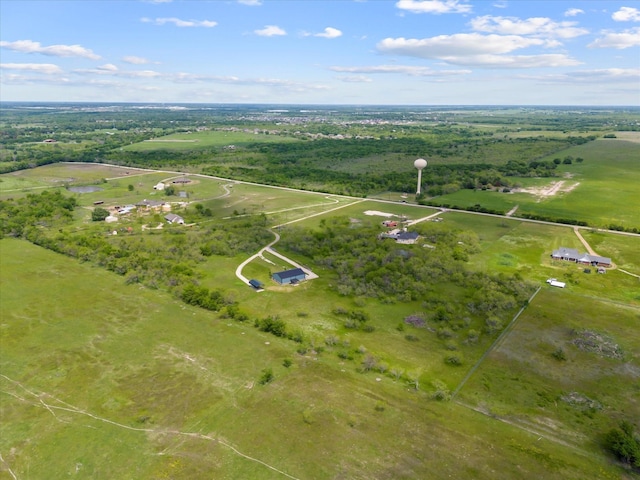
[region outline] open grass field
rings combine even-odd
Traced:
[[[487,478],[531,478],[574,479],[590,478],[597,471],[599,478],[625,478],[624,474],[591,446],[564,445],[550,436],[539,436],[454,403],[439,403],[388,378],[358,373],[327,354],[296,354],[294,344],[257,331],[251,326],[221,320],[211,313],[185,306],[163,293],[123,284],[121,278],[20,241],[7,239],[0,241],[2,292],[0,299],[2,347],[0,355],[2,476],[43,479],[80,475],[92,478],[318,478]],[[258,385],[261,369],[272,367],[276,380],[266,385]],[[314,316],[306,301],[295,308]],[[624,348],[634,348],[636,339],[625,339]],[[627,390],[619,381],[610,393]],[[281,365],[285,357],[293,360],[289,369]],[[293,301],[300,291],[284,293]],[[256,301],[270,301],[254,293]],[[471,382],[462,392],[473,392]]]
[[[640,307],[614,306],[600,299],[587,297],[545,286],[506,338],[495,348],[461,391],[460,401],[490,414],[588,451],[596,452],[599,447],[592,433],[596,431],[605,431],[623,417],[640,418]],[[560,349],[564,354],[564,360],[553,354]]]
[[[216,147],[240,146],[252,143],[277,143],[297,141],[295,138],[285,136],[239,131],[207,131],[172,134],[148,140],[122,148],[126,151],[147,151],[163,149],[164,150],[193,150]]]
[[[164,291],[125,284],[125,278],[15,239],[0,240],[0,477],[46,479],[77,475],[92,478],[400,479],[405,478],[534,479],[634,478],[603,451],[598,437],[625,415],[638,419],[640,283],[619,268],[640,275],[638,237],[582,231],[597,253],[611,257],[618,268],[604,275],[586,274],[574,264],[550,261],[550,251],[561,246],[584,249],[572,228],[446,211],[440,226],[473,231],[481,250],[468,258],[472,269],[511,276],[517,274],[544,287],[504,339],[480,365],[453,402],[438,402],[431,397],[440,385],[453,392],[496,337],[482,335],[477,345],[458,345],[466,360],[460,368],[444,364],[447,347],[430,329],[398,328],[405,317],[424,310],[420,301],[385,303],[369,298],[337,295],[334,271],[313,264],[313,259],[275,249],[301,264],[310,266],[320,277],[295,287],[278,286],[268,278],[271,272],[290,267],[269,252],[245,267],[244,276],[261,280],[268,289],[258,293],[235,277],[235,269],[247,256],[211,257],[197,267],[201,286],[223,289],[253,319],[277,314],[293,333],[300,331],[312,346],[258,331],[251,320],[243,323],[184,304]],[[438,208],[351,198],[224,181],[193,175],[188,197],[214,212],[201,226],[264,213],[268,224],[316,229],[332,216],[349,217],[354,229],[366,224],[378,225],[387,215],[414,221],[436,213]],[[154,183],[173,178],[173,172],[151,172],[125,178],[85,169],[82,182],[109,178],[99,193],[75,194],[85,208],[99,197],[107,202],[132,203],[152,196]],[[624,353],[621,358],[602,358],[576,347],[574,330],[586,328],[613,341]],[[347,328],[335,308],[367,311],[372,332]],[[461,293],[453,283],[432,286],[441,298],[457,298]],[[29,171],[33,181],[72,173],[43,168]],[[135,222],[135,238],[161,238],[164,231],[142,232],[143,216]],[[373,355],[386,371],[361,371],[367,355]],[[543,282],[551,275],[568,283],[565,290],[552,290]],[[275,379],[264,386],[259,383],[264,368],[271,368]],[[602,408],[582,409],[585,401],[596,401]],[[560,347],[566,354],[564,362],[551,355]]]
[[[553,182],[562,181],[568,187],[575,185],[570,191],[559,191],[556,195],[545,196],[523,193],[501,193],[490,191],[475,191],[461,190],[455,193],[438,197],[439,201],[464,208],[478,204],[490,208],[506,212],[518,204],[517,215],[526,213],[549,216],[555,218],[573,218],[587,222],[592,226],[607,227],[612,224],[636,228],[640,223],[638,212],[640,205],[637,187],[640,182],[640,146],[636,139],[638,134],[629,133],[624,139],[601,139],[565,150],[560,157],[568,155],[584,158],[584,162],[558,166],[558,172],[564,177],[547,179],[549,187]],[[553,155],[545,160],[553,160]],[[540,179],[535,182],[540,186]]]

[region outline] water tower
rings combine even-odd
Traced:
[[[420,158],[414,161],[414,167],[418,170],[417,195],[421,195],[421,184],[422,170],[427,167],[427,162],[424,158]]]

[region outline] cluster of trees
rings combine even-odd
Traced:
[[[211,255],[234,255],[240,253],[253,253],[274,237],[266,227],[266,218],[262,216],[249,216],[226,221],[224,225],[211,224],[207,228],[186,230],[171,229],[142,235],[124,230],[117,236],[108,235],[105,226],[98,224],[79,231],[65,228],[72,221],[76,200],[57,191],[45,191],[39,194],[31,194],[22,198],[0,201],[0,235],[22,237],[34,243],[57,252],[92,263],[124,276],[129,283],[141,283],[151,287],[173,288],[198,283],[198,265]],[[92,218],[98,212],[97,216],[103,216],[97,207],[92,213]]]
[[[634,426],[628,421],[621,421],[619,428],[612,428],[605,436],[605,446],[610,451],[621,461],[636,469],[640,469],[640,436],[634,430]]]
[[[182,290],[180,297],[187,304],[213,311],[219,311],[224,307],[235,303],[233,300],[226,298],[223,291],[219,289],[210,290],[205,287],[192,284],[187,284]]]
[[[36,229],[54,226],[68,222],[72,217],[73,211],[77,204],[76,198],[64,196],[59,190],[46,190],[39,194],[30,194],[18,199],[0,200],[0,239],[4,236],[23,237],[27,233]]]
[[[311,259],[320,267],[328,268],[336,274],[336,291],[342,295],[375,297],[384,302],[396,302],[421,301],[430,320],[455,330],[469,327],[471,322],[464,317],[480,319],[487,334],[502,328],[500,319],[527,300],[534,288],[517,275],[507,276],[472,271],[465,264],[471,254],[478,252],[478,239],[475,233],[455,230],[437,223],[427,223],[414,226],[424,239],[420,244],[412,246],[402,245],[388,239],[378,239],[379,229],[377,225],[353,227],[348,218],[337,218],[324,222],[319,230],[288,228],[282,235],[282,247]],[[457,302],[447,301],[446,291],[452,288],[456,290]],[[361,322],[346,311],[345,316],[357,327]],[[424,241],[434,248],[423,248]]]

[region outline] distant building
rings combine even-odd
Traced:
[[[159,210],[164,204],[164,202],[155,200],[150,200],[144,199],[136,204],[137,207],[139,207],[143,208],[147,210]]]
[[[154,190],[161,191],[162,191],[166,188],[165,187],[164,183],[160,182],[154,186]]]
[[[306,273],[300,268],[296,268],[290,270],[279,272],[272,274],[273,279],[280,284],[295,284],[301,281],[304,281],[306,277]]]
[[[179,178],[173,179],[172,182],[174,184],[186,184],[191,183],[191,180],[189,178],[185,177],[181,177]]]
[[[167,222],[171,224],[183,224],[185,223],[183,218],[178,215],[171,213],[169,213],[164,217]]]
[[[264,285],[259,281],[255,279],[252,279],[248,282],[250,286],[251,286],[257,290],[260,290],[264,288]]]

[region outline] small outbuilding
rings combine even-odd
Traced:
[[[288,270],[272,274],[272,278],[277,282],[282,285],[287,284],[295,284],[306,279],[306,273],[300,268],[296,268],[294,269]]]
[[[264,284],[259,281],[255,279],[252,279],[248,282],[250,286],[257,290],[260,290],[264,288]]]

